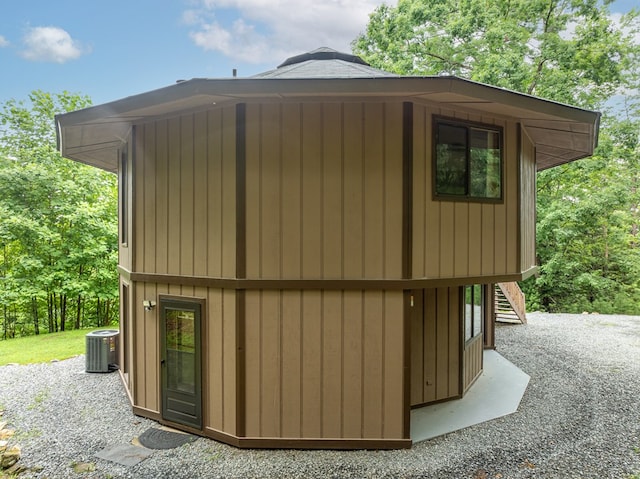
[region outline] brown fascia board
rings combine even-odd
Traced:
[[[100,124],[114,122],[132,124],[137,121],[143,121],[217,103],[236,102],[265,98],[332,97],[396,96],[407,98],[428,97],[432,102],[438,93],[448,93],[474,100],[505,105],[522,112],[522,118],[514,118],[519,122],[526,117],[527,111],[552,118],[594,126],[594,148],[598,130],[599,113],[452,76],[431,77],[404,77],[293,79],[271,78],[239,79],[211,79],[197,78],[104,104],[56,116],[58,147],[62,154],[77,160],[92,163],[81,155],[83,145],[65,145],[65,127],[84,126],[95,131],[94,139],[100,144],[107,144],[115,138],[99,138]],[[78,154],[69,154],[75,149]]]
[[[193,96],[205,96],[242,100],[264,96],[286,97],[291,96],[365,96],[373,94],[388,95],[417,96],[442,92],[450,92],[481,100],[512,105],[516,103],[519,109],[537,111],[573,121],[592,123],[598,115],[598,113],[512,91],[451,76],[438,77],[402,77],[299,79],[264,78],[252,79],[194,79],[100,105],[57,116],[66,124],[91,123],[115,117],[122,118],[132,117],[130,113],[153,106],[181,101]]]

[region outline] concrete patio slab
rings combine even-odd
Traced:
[[[483,357],[483,372],[463,398],[420,408],[411,411],[411,438],[414,443],[430,439],[477,424],[504,416],[516,412],[530,379],[528,375],[498,353],[492,350],[486,350]]]

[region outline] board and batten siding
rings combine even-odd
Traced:
[[[413,233],[412,270],[414,278],[457,278],[514,274],[520,274],[520,255],[518,139],[518,129],[515,123],[457,111],[442,109],[415,103],[413,117]],[[432,157],[433,153],[433,115],[503,127],[503,201],[499,203],[459,201],[442,201],[433,199]]]
[[[135,293],[132,299],[135,313],[132,355],[134,355],[133,372],[135,380],[132,392],[133,406],[156,415],[160,415],[160,362],[159,307],[149,311],[144,311],[143,299],[155,299],[161,296],[173,296],[186,299],[193,298],[205,301],[202,317],[203,366],[202,370],[203,402],[203,412],[205,432],[222,432],[233,435],[237,434],[237,366],[236,346],[238,342],[236,322],[236,292],[231,290],[138,282],[135,286]]]
[[[246,255],[247,277],[257,279],[363,279],[402,278],[402,102],[336,103],[285,103],[246,104]]]
[[[118,236],[118,264],[127,270],[131,271],[133,262],[131,243],[132,245],[133,207],[133,177],[134,177],[132,156],[133,152],[131,135],[126,142],[118,152],[118,223],[119,227]],[[127,164],[127,168],[126,177],[123,176],[122,165],[122,158],[124,154]],[[124,222],[127,233],[124,239],[122,230]]]
[[[401,439],[409,432],[404,430],[403,377],[403,293],[399,291],[264,291],[246,291],[245,359],[246,437],[292,438]]]
[[[535,240],[536,240],[536,170],[535,147],[525,130],[522,130],[521,137],[521,220],[520,226],[521,230],[522,245],[521,250],[522,257],[521,262],[523,272],[535,267],[537,263],[536,258]]]
[[[446,287],[412,291],[413,303],[411,318],[411,406],[415,406],[461,396],[460,384],[462,340],[461,335],[462,327],[460,287]]]
[[[236,239],[236,123],[236,109],[227,106],[135,126],[135,168],[134,192],[135,236],[135,271],[158,274],[209,277],[235,277]]]
[[[469,388],[475,381],[482,371],[483,363],[484,342],[482,335],[479,335],[467,342],[464,347],[463,362],[463,393],[466,393]]]

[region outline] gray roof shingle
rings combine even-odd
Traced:
[[[362,78],[397,77],[398,75],[374,68],[357,56],[340,52],[326,47],[322,47],[313,51],[289,58],[275,69],[254,75],[250,78],[289,78],[293,79],[316,78]]]

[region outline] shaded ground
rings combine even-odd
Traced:
[[[155,423],[133,416],[116,374],[85,374],[83,357],[46,365],[0,367],[0,406],[5,408],[5,418],[19,433],[18,439],[23,448],[23,464],[39,468],[24,477],[64,478],[68,477],[125,478],[261,477],[404,478],[628,478],[640,473],[640,317],[583,315],[550,315],[533,313],[527,326],[499,326],[497,332],[498,351],[532,377],[518,413],[418,444],[410,450],[390,451],[295,451],[240,450],[203,438],[176,449],[156,452],[135,466],[125,467],[95,457],[95,453],[108,446],[128,442]],[[95,470],[79,474],[73,471],[73,465],[86,462],[95,465]]]

